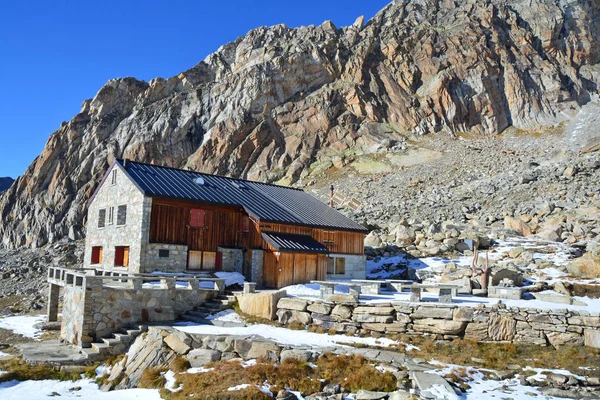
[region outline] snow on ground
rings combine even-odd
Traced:
[[[183,322],[173,325],[178,329],[185,332],[195,334],[226,335],[230,335],[249,336],[254,335],[273,340],[281,344],[287,345],[321,347],[335,346],[337,344],[358,344],[387,347],[393,344],[398,344],[399,342],[384,338],[376,338],[368,337],[364,338],[341,335],[334,335],[322,334],[301,330],[293,330],[261,324],[253,325],[245,327],[219,327],[211,325],[200,325],[192,323]]]
[[[41,381],[9,381],[0,384],[0,391],[2,400],[45,399],[55,393],[55,397],[66,398],[76,398],[88,400],[132,400],[136,399],[145,400],[157,400],[161,399],[158,390],[144,389],[134,389],[120,390],[108,392],[102,392],[94,381],[89,379],[83,379],[75,382],[69,381],[43,380]]]
[[[288,296],[299,297],[320,297],[320,284],[299,284],[285,287],[280,290],[285,290]],[[335,294],[345,294],[349,293],[349,287],[341,285],[335,287]]]
[[[169,370],[162,375],[166,378],[165,388],[168,390],[172,392],[176,392],[180,391],[183,387],[182,384],[175,388],[176,381],[175,372],[171,370]]]
[[[0,328],[12,331],[15,333],[29,338],[38,339],[41,334],[41,330],[34,327],[35,324],[46,321],[46,315],[27,316],[13,316],[0,318]]]
[[[237,284],[242,287],[245,281],[245,277],[241,274],[237,272],[226,272],[218,271],[220,272],[215,272],[215,274],[218,278],[225,279],[225,285],[228,287]]]
[[[226,309],[228,310],[224,310],[212,315],[210,315],[205,319],[210,320],[219,321],[236,322],[243,323],[244,321],[242,317],[234,311],[230,309]]]

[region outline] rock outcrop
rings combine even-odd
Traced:
[[[156,78],[147,83],[133,78],[111,79],[92,99],[84,101],[80,113],[53,133],[41,155],[37,157],[20,179],[0,198],[0,232],[3,247],[40,246],[67,236],[76,239],[84,235],[86,203],[108,166],[116,156],[227,175],[287,183],[297,182],[307,170],[351,163],[353,156],[383,147],[403,146],[402,134],[454,133],[496,134],[511,126],[521,129],[533,129],[565,121],[597,92],[600,84],[600,8],[595,0],[579,0],[569,3],[559,0],[465,1],[417,0],[393,2],[364,25],[362,17],[350,27],[338,28],[331,22],[293,29],[281,25],[258,28],[224,46],[191,69],[168,79]]]

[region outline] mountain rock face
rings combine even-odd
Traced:
[[[12,178],[8,177],[0,177],[0,193],[4,192],[6,190],[11,186],[14,181]]]
[[[84,235],[85,205],[109,164],[117,157],[239,177],[285,183],[301,182],[313,169],[347,165],[356,156],[384,147],[402,146],[404,133],[423,134],[471,132],[479,135],[498,134],[511,125],[524,131],[565,122],[597,93],[600,86],[600,0],[462,0],[415,0],[391,3],[366,24],[361,17],[350,27],[338,28],[328,21],[321,25],[290,29],[283,25],[258,28],[224,46],[191,69],[168,79],[156,78],[147,83],[131,78],[110,80],[91,100],[84,101],[80,113],[52,134],[42,154],[36,158],[21,178],[0,198],[0,233],[3,247],[38,246],[66,237],[78,238]]]

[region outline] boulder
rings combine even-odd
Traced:
[[[600,256],[596,255],[595,257],[592,253],[586,253],[585,255],[573,261],[567,266],[567,270],[572,276],[590,279],[600,278]]]
[[[276,320],[277,304],[281,298],[285,298],[287,294],[285,290],[281,291],[250,294],[240,294],[236,296],[240,310],[245,314],[261,318],[272,320]]]
[[[359,314],[381,315],[382,316],[392,315],[395,311],[394,307],[389,307],[367,306],[359,306],[354,309],[353,313],[354,315]]]
[[[372,231],[365,237],[364,244],[365,247],[378,248],[382,246],[382,242],[379,236],[376,232]]]
[[[319,302],[314,302],[316,303],[311,304],[307,307],[307,311],[311,312],[312,313],[316,313],[324,315],[328,315],[331,311],[332,307],[330,305]]]
[[[221,352],[216,350],[204,349],[194,349],[188,353],[186,357],[190,363],[192,368],[197,368],[202,367],[207,364],[211,362],[219,361],[221,358]]]
[[[464,337],[467,339],[476,339],[482,341],[489,339],[488,332],[488,324],[481,322],[473,322],[468,324],[466,328]]]
[[[584,344],[584,336],[577,333],[571,332],[549,332],[545,334],[548,340],[548,341],[553,347],[558,348],[565,345],[574,346],[580,346]]]
[[[532,236],[532,231],[528,224],[519,219],[514,218],[506,216],[504,220],[504,224],[505,228],[513,230],[520,233],[523,236]]]
[[[264,358],[275,362],[279,361],[279,357],[281,349],[276,343],[268,341],[253,340],[251,346],[249,350],[243,357],[245,359],[251,359]]]
[[[279,300],[277,304],[277,309],[286,309],[300,311],[306,311],[308,305],[308,301],[303,299],[296,298],[292,298],[284,297]]]
[[[448,307],[439,307],[423,306],[419,306],[412,315],[413,319],[427,318],[431,318],[446,319],[451,320],[453,317],[453,309]]]
[[[181,355],[187,354],[191,349],[192,338],[183,332],[176,329],[173,333],[165,337],[164,341],[172,350]]]
[[[492,340],[497,341],[510,341],[514,338],[516,331],[516,320],[510,315],[495,313],[490,314],[490,318],[488,326],[488,335]]]
[[[585,346],[591,347],[594,348],[600,348],[600,330],[585,329],[584,332],[584,342]]]
[[[352,310],[350,307],[339,304],[335,306],[331,312],[331,315],[337,317],[341,319],[350,319],[351,316],[352,318]]]
[[[303,350],[292,349],[288,350],[284,350],[280,352],[280,362],[284,362],[288,360],[303,362],[307,362],[311,360],[313,356],[312,352],[308,350]]]
[[[388,393],[386,392],[377,392],[364,390],[360,389],[356,394],[355,399],[358,400],[380,400],[387,399],[388,397]]]
[[[285,325],[292,323],[299,323],[305,325],[312,323],[312,318],[310,313],[301,311],[297,311],[285,309],[281,309],[277,311],[278,321]]]

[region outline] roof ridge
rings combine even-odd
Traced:
[[[304,192],[303,189],[282,185],[275,184],[271,183],[263,182],[240,178],[235,178],[216,174],[212,174],[179,168],[177,168],[160,165],[129,160],[127,161],[132,164],[136,164],[159,168],[179,171],[187,173],[191,173],[215,177],[235,181],[248,182],[256,184],[271,186]],[[116,161],[120,163],[123,167],[123,159],[116,159]]]

